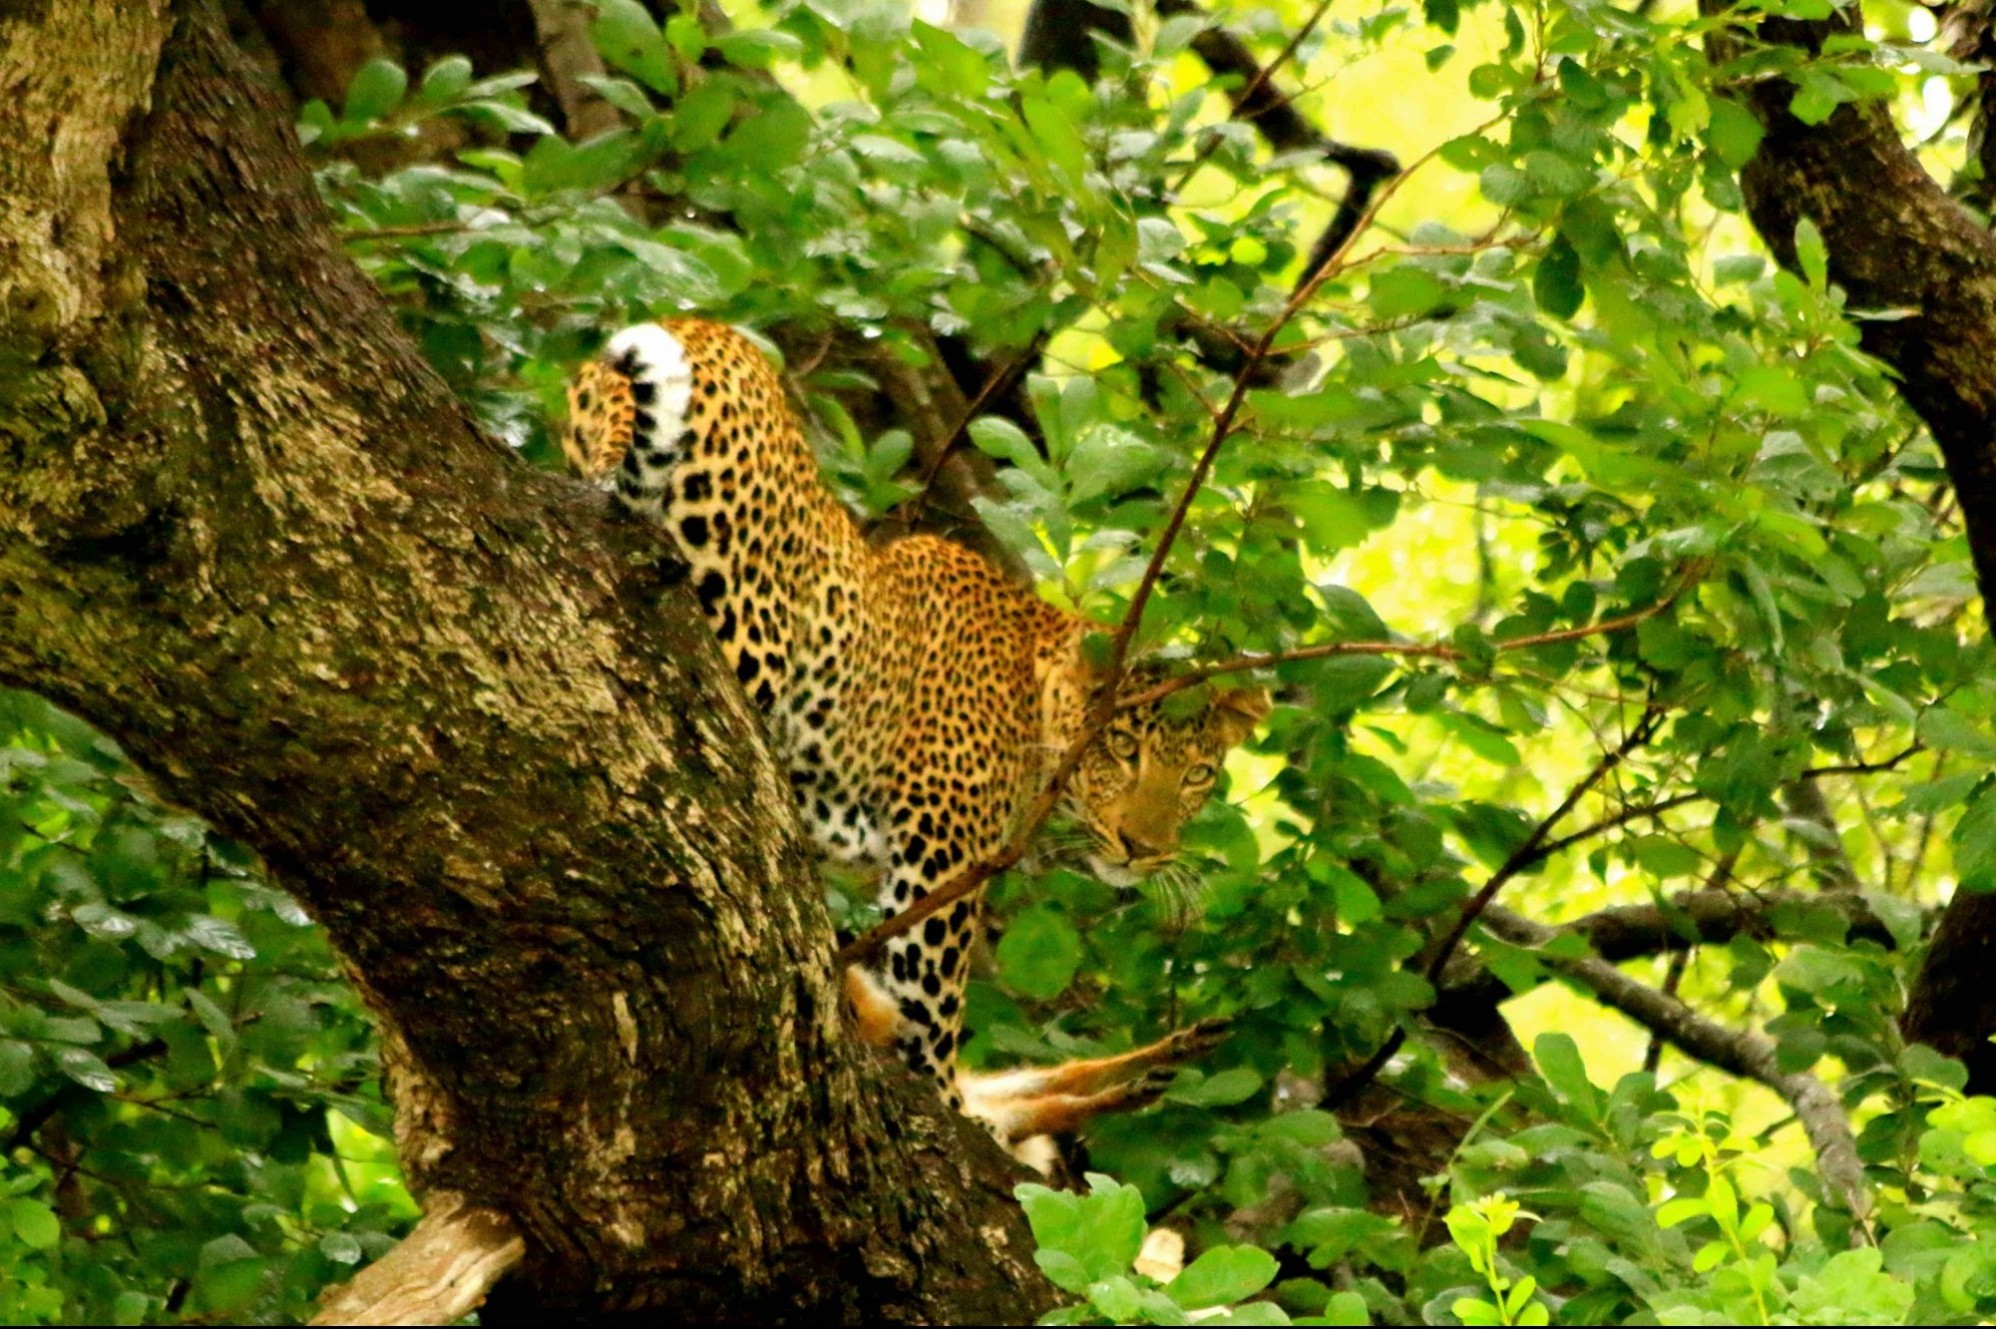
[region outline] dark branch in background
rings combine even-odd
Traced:
[[[1835,1094],[1812,1073],[1781,1071],[1774,1042],[1756,1032],[1732,1029],[1703,1017],[1680,1000],[1629,977],[1607,960],[1593,957],[1570,959],[1545,954],[1542,948],[1556,936],[1556,931],[1494,904],[1484,910],[1480,920],[1491,933],[1512,944],[1536,951],[1542,964],[1591,992],[1600,1003],[1625,1015],[1694,1059],[1770,1087],[1790,1104],[1815,1150],[1828,1193],[1862,1223],[1872,1208],[1850,1124]]]
[[[1135,36],[1128,14],[1079,0],[1035,0],[1028,10],[1018,53],[1019,65],[1047,70],[1070,69],[1092,84],[1100,75],[1100,60],[1095,38],[1097,34],[1126,47],[1134,44]]]
[[[1665,978],[1660,989],[1663,996],[1677,1000],[1683,978],[1689,966],[1691,951],[1687,948],[1672,951],[1669,956]],[[1660,1033],[1652,1032],[1640,1067],[1645,1074],[1655,1075],[1659,1072],[1666,1041]]]
[[[1216,76],[1237,80],[1228,90],[1235,118],[1253,126],[1277,153],[1314,153],[1347,172],[1349,183],[1334,216],[1312,246],[1292,288],[1292,296],[1309,286],[1362,225],[1379,187],[1399,173],[1399,161],[1389,152],[1342,143],[1318,131],[1274,84],[1273,75],[1290,60],[1329,8],[1330,0],[1324,0],[1273,61],[1264,67],[1238,35],[1214,23],[1192,39],[1192,49]],[[1020,64],[1048,70],[1068,68],[1092,82],[1100,73],[1096,35],[1127,46],[1134,40],[1127,15],[1078,0],[1033,0],[1020,47]],[[1191,340],[1202,363],[1216,373],[1237,374],[1244,360],[1244,347],[1218,330],[1182,313],[1172,331]],[[1263,356],[1253,387],[1274,383],[1288,363],[1286,356]],[[1156,11],[1163,16],[1203,15],[1205,11],[1192,0],[1159,0]],[[1217,145],[1217,139],[1199,155],[1202,162]]]
[[[1468,931],[1493,902],[1497,894],[1516,876],[1543,861],[1548,855],[1546,848],[1551,829],[1564,819],[1590,790],[1621,765],[1628,755],[1645,745],[1663,721],[1663,711],[1653,706],[1646,710],[1617,746],[1604,755],[1530,835],[1461,910],[1452,928],[1434,950],[1426,971],[1431,983],[1439,980],[1449,960]]]
[[[1778,938],[1775,914],[1784,910],[1829,909],[1841,915],[1848,926],[1847,938],[1896,950],[1898,940],[1859,893],[1847,891],[1813,892],[1779,891],[1758,893],[1709,887],[1677,894],[1661,902],[1609,907],[1550,930],[1554,934],[1584,937],[1597,957],[1612,964],[1662,954],[1681,955],[1698,946],[1722,946],[1742,935],[1764,943]],[[1437,995],[1437,1007],[1447,1004],[1466,1009],[1477,1004],[1498,1005],[1520,994],[1488,970],[1479,967],[1449,981]]]
[[[1855,890],[1860,882],[1842,844],[1840,829],[1817,780],[1799,779],[1783,785],[1781,798],[1792,831],[1802,841],[1814,875],[1822,886],[1832,889]]]
[[[590,32],[597,8],[588,0],[527,0],[535,25],[540,67],[550,92],[560,106],[568,136],[581,142],[618,128],[622,118],[613,106],[581,80],[604,75],[605,69]]]
[[[1329,6],[1326,0],[1268,67],[1262,67],[1240,37],[1219,26],[1208,27],[1192,40],[1192,48],[1216,75],[1239,77],[1241,83],[1229,91],[1236,118],[1252,125],[1277,152],[1313,152],[1347,172],[1350,182],[1333,218],[1314,244],[1292,291],[1303,288],[1356,231],[1378,187],[1400,172],[1400,163],[1391,152],[1346,144],[1319,132],[1273,84],[1272,75],[1308,36]],[[1191,0],[1159,0],[1158,13],[1168,16],[1200,14],[1204,11]]]

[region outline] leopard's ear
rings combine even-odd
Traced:
[[[1217,693],[1212,702],[1215,729],[1224,746],[1229,748],[1246,740],[1272,710],[1272,697],[1266,688],[1249,688]]]

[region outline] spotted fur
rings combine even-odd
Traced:
[[[880,869],[879,905],[891,916],[1002,846],[1076,732],[1097,677],[1080,654],[1089,623],[1047,605],[962,546],[920,535],[873,547],[826,486],[767,359],[742,334],[707,321],[684,320],[625,328],[572,383],[565,449],[576,470],[609,486],[626,508],[662,523],[673,535],[701,608],[785,764],[804,824],[827,855]],[[1192,718],[1170,719],[1156,706],[1126,710],[1085,755],[1067,802],[1097,840],[1097,871],[1118,882],[1141,876],[1173,856],[1181,825],[1207,797],[1224,751],[1244,738],[1269,707],[1265,693],[1234,691]],[[883,964],[847,983],[876,1038],[894,1043],[911,1068],[934,1075],[952,1106],[965,1107],[955,1063],[979,898],[958,902],[887,946]],[[971,1106],[1005,1136],[998,1109],[981,1103]],[[1173,1055],[1207,1043],[1176,1038]]]

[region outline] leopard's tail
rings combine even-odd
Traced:
[[[674,467],[685,457],[688,444],[686,423],[696,375],[684,344],[671,328],[657,322],[628,327],[613,336],[600,357],[580,370],[568,388],[570,419],[562,441],[572,469],[612,490],[626,507],[650,516],[660,513]]]

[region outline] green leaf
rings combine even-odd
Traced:
[[[669,46],[650,14],[639,0],[594,0],[598,18],[591,24],[591,34],[604,60],[614,67],[632,75],[656,92],[670,97],[678,91],[677,69]]]
[[[802,43],[789,33],[767,28],[746,28],[712,37],[712,44],[729,63],[743,68],[766,69],[780,59],[794,59],[802,50]]]
[[[1372,1324],[1370,1312],[1363,1296],[1354,1291],[1337,1291],[1331,1295],[1319,1319],[1320,1323],[1333,1326],[1358,1327]]]
[[[1166,1095],[1168,1101],[1202,1107],[1218,1107],[1233,1106],[1246,1101],[1260,1091],[1264,1083],[1263,1077],[1251,1068],[1236,1067],[1191,1083],[1175,1085]]]
[[[76,1083],[100,1093],[112,1093],[120,1086],[117,1077],[98,1055],[86,1048],[68,1045],[56,1050],[54,1056],[55,1063],[62,1072]]]
[[[1082,957],[1081,937],[1066,916],[1053,908],[1042,907],[1026,911],[1009,921],[995,954],[1006,985],[1026,996],[1045,1001],[1057,996],[1070,984]]]
[[[182,930],[182,935],[196,946],[234,960],[253,960],[257,953],[236,925],[220,918],[204,915],[195,915],[188,919]]]
[[[1428,314],[1449,302],[1449,292],[1438,278],[1422,268],[1403,264],[1377,274],[1370,283],[1367,299],[1375,315],[1382,320],[1392,320]]]
[[[1841,79],[1819,66],[1811,66],[1803,72],[1798,89],[1789,106],[1789,113],[1806,125],[1817,125],[1828,119],[1839,104],[1850,99],[1850,91]]]
[[[1187,1310],[1228,1305],[1241,1301],[1261,1291],[1273,1281],[1278,1271],[1277,1261],[1266,1251],[1250,1246],[1222,1246],[1207,1250],[1166,1286],[1165,1293]]]
[[[1797,262],[1811,288],[1818,291],[1827,290],[1827,249],[1820,231],[1812,219],[1804,216],[1795,224],[1794,245]]]
[[[33,1051],[29,1044],[18,1041],[0,1041],[0,1098],[14,1098],[24,1093],[34,1084]]]
[[[703,151],[713,146],[733,119],[737,104],[736,90],[724,81],[710,80],[691,88],[672,108],[673,143],[680,151],[689,153]]]
[[[1114,425],[1099,424],[1082,431],[1067,460],[1071,500],[1077,504],[1099,496],[1118,494],[1143,485],[1154,479],[1169,462],[1169,455],[1132,433]]]
[[[1323,871],[1332,888],[1337,920],[1347,928],[1358,928],[1378,918],[1383,910],[1378,896],[1371,886],[1348,869],[1327,864]]]
[[[1732,100],[1719,98],[1710,103],[1710,120],[1705,133],[1708,147],[1728,169],[1736,171],[1743,167],[1754,157],[1765,134],[1764,128],[1753,114]]]
[[[1916,732],[1921,741],[1933,747],[1963,752],[1983,760],[1996,759],[1996,741],[1972,721],[1947,705],[1931,707],[1920,715]]]
[[[1364,505],[1345,488],[1326,481],[1310,480],[1293,485],[1282,493],[1284,504],[1296,515],[1312,548],[1323,555],[1360,544],[1371,532],[1371,523]]]
[[[362,66],[351,80],[345,98],[342,119],[350,125],[361,125],[383,118],[400,106],[407,90],[407,75],[400,65],[390,60],[377,58]]]
[[[617,109],[641,121],[647,120],[657,114],[657,109],[641,88],[627,79],[596,75],[585,75],[579,80]]]
[[[1602,1107],[1600,1090],[1591,1083],[1576,1043],[1570,1035],[1557,1032],[1540,1034],[1534,1045],[1534,1056],[1545,1079],[1563,1097],[1592,1117],[1598,1118]]]
[[[420,83],[419,99],[428,105],[444,105],[463,95],[470,86],[474,70],[471,61],[462,55],[450,55],[437,60],[428,67]]]
[[[1540,260],[1534,278],[1533,286],[1534,298],[1542,310],[1555,317],[1567,319],[1579,311],[1584,299],[1579,254],[1562,234],[1555,237]]]
[[[319,1252],[336,1263],[344,1265],[358,1264],[365,1254],[358,1239],[349,1233],[336,1231],[325,1234],[318,1243]]]
[[[62,1238],[61,1226],[56,1214],[47,1204],[28,1198],[18,1198],[7,1202],[8,1219],[16,1236],[30,1249],[45,1250],[54,1248]]]
[[[1904,1324],[1916,1296],[1914,1287],[1883,1271],[1883,1254],[1874,1246],[1838,1252],[1815,1274],[1802,1276],[1792,1295],[1791,1305],[1804,1324],[1836,1325],[1853,1324]]]
[[[1062,109],[1043,97],[1027,96],[1021,100],[1021,113],[1034,138],[1050,162],[1065,176],[1070,186],[1078,186],[1083,182],[1087,168],[1087,150],[1085,141]]]
[[[1147,1228],[1141,1191],[1096,1174],[1089,1175],[1093,1193],[1085,1196],[1022,1183],[1014,1192],[1027,1216],[1038,1248],[1034,1260],[1058,1287],[1083,1296],[1091,1285],[1126,1273],[1140,1251]]]
[[[1656,877],[1666,880],[1689,875],[1700,870],[1705,860],[1696,850],[1674,839],[1661,835],[1645,835],[1632,838],[1628,843],[1628,847],[1637,864]]]

